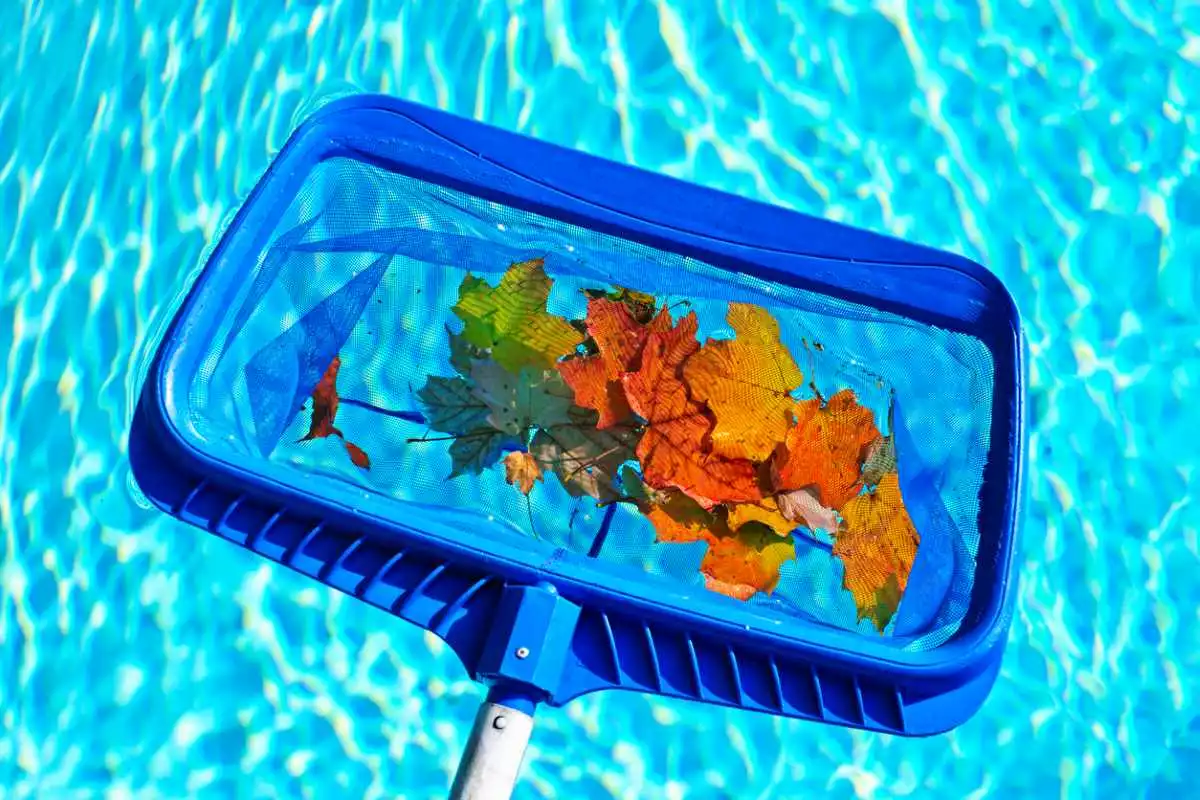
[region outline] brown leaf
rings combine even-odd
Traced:
[[[346,440],[343,434],[334,424],[339,402],[336,386],[336,380],[341,364],[340,356],[335,356],[312,393],[313,408],[311,414],[309,432],[298,442],[305,442],[334,435],[340,438],[352,462],[362,469],[370,469],[370,460],[365,451],[356,445]]]
[[[528,495],[532,489],[535,482],[542,481],[543,477],[542,470],[535,458],[529,452],[514,451],[507,454],[504,459],[507,483],[518,487],[523,494]]]
[[[339,400],[336,388],[336,378],[340,369],[341,361],[339,356],[335,356],[313,391],[311,397],[313,405],[309,431],[300,441],[307,441],[340,433],[334,425],[334,421],[339,405]]]

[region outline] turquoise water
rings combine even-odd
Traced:
[[[1010,285],[1028,321],[1031,341],[1031,500],[1022,548],[1023,590],[1002,677],[980,715],[949,736],[910,742],[617,692],[542,712],[518,798],[1186,797],[1200,780],[1200,511],[1194,501],[1200,413],[1185,401],[1200,383],[1200,35],[1200,11],[1181,2],[758,2],[338,2],[325,7],[218,2],[180,13],[167,3],[117,1],[97,10],[65,1],[0,5],[0,437],[0,795],[15,797],[443,797],[480,695],[449,652],[423,633],[133,503],[124,441],[141,354],[222,222],[248,190],[313,94],[354,87],[387,91],[617,159],[965,253],[989,265]]]

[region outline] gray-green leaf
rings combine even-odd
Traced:
[[[490,411],[487,405],[473,394],[471,383],[460,377],[431,376],[418,394],[425,407],[430,428],[439,432],[458,435],[486,426],[486,421]]]

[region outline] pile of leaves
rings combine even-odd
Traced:
[[[551,472],[572,496],[632,504],[651,521],[660,542],[708,544],[701,568],[707,588],[741,600],[776,589],[782,565],[796,557],[796,536],[823,530],[833,538],[833,554],[844,562],[844,587],[851,593],[860,614],[882,632],[895,612],[920,541],[900,497],[893,446],[849,388],[829,397],[797,398],[805,377],[781,340],[779,324],[765,308],[732,302],[726,317],[735,337],[700,343],[695,312],[675,316],[652,296],[624,289],[587,290],[587,316],[579,321],[551,314],[546,307],[553,284],[541,259],[512,264],[496,287],[471,274],[463,280],[453,312],[463,325],[459,334],[448,329],[453,376],[431,376],[419,393],[431,429],[449,441],[453,478],[504,464],[507,480],[527,496]]]

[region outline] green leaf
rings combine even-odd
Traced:
[[[463,336],[469,344],[491,351],[492,358],[508,371],[516,373],[525,367],[548,369],[560,358],[573,352],[585,337],[567,319],[548,313],[546,306],[553,281],[545,274],[542,258],[511,265],[495,288],[476,276],[467,275],[460,285],[458,301],[451,311],[464,322]]]
[[[460,377],[431,376],[424,387],[417,394],[425,407],[430,428],[436,431],[451,434],[462,434],[486,426],[490,408],[474,394],[470,382]]]
[[[634,451],[640,435],[640,429],[621,426],[599,430],[594,427],[596,415],[592,412],[588,418],[583,418],[576,409],[577,422],[539,429],[531,442],[530,451],[543,467],[554,472],[573,497],[590,496],[601,502],[619,501],[623,496],[615,479],[622,465],[636,458]]]
[[[556,370],[537,371],[526,369],[515,375],[493,361],[476,361],[471,366],[471,377],[474,383],[474,394],[489,410],[488,421],[492,427],[523,438],[532,429],[549,427],[573,422],[574,394]]]

